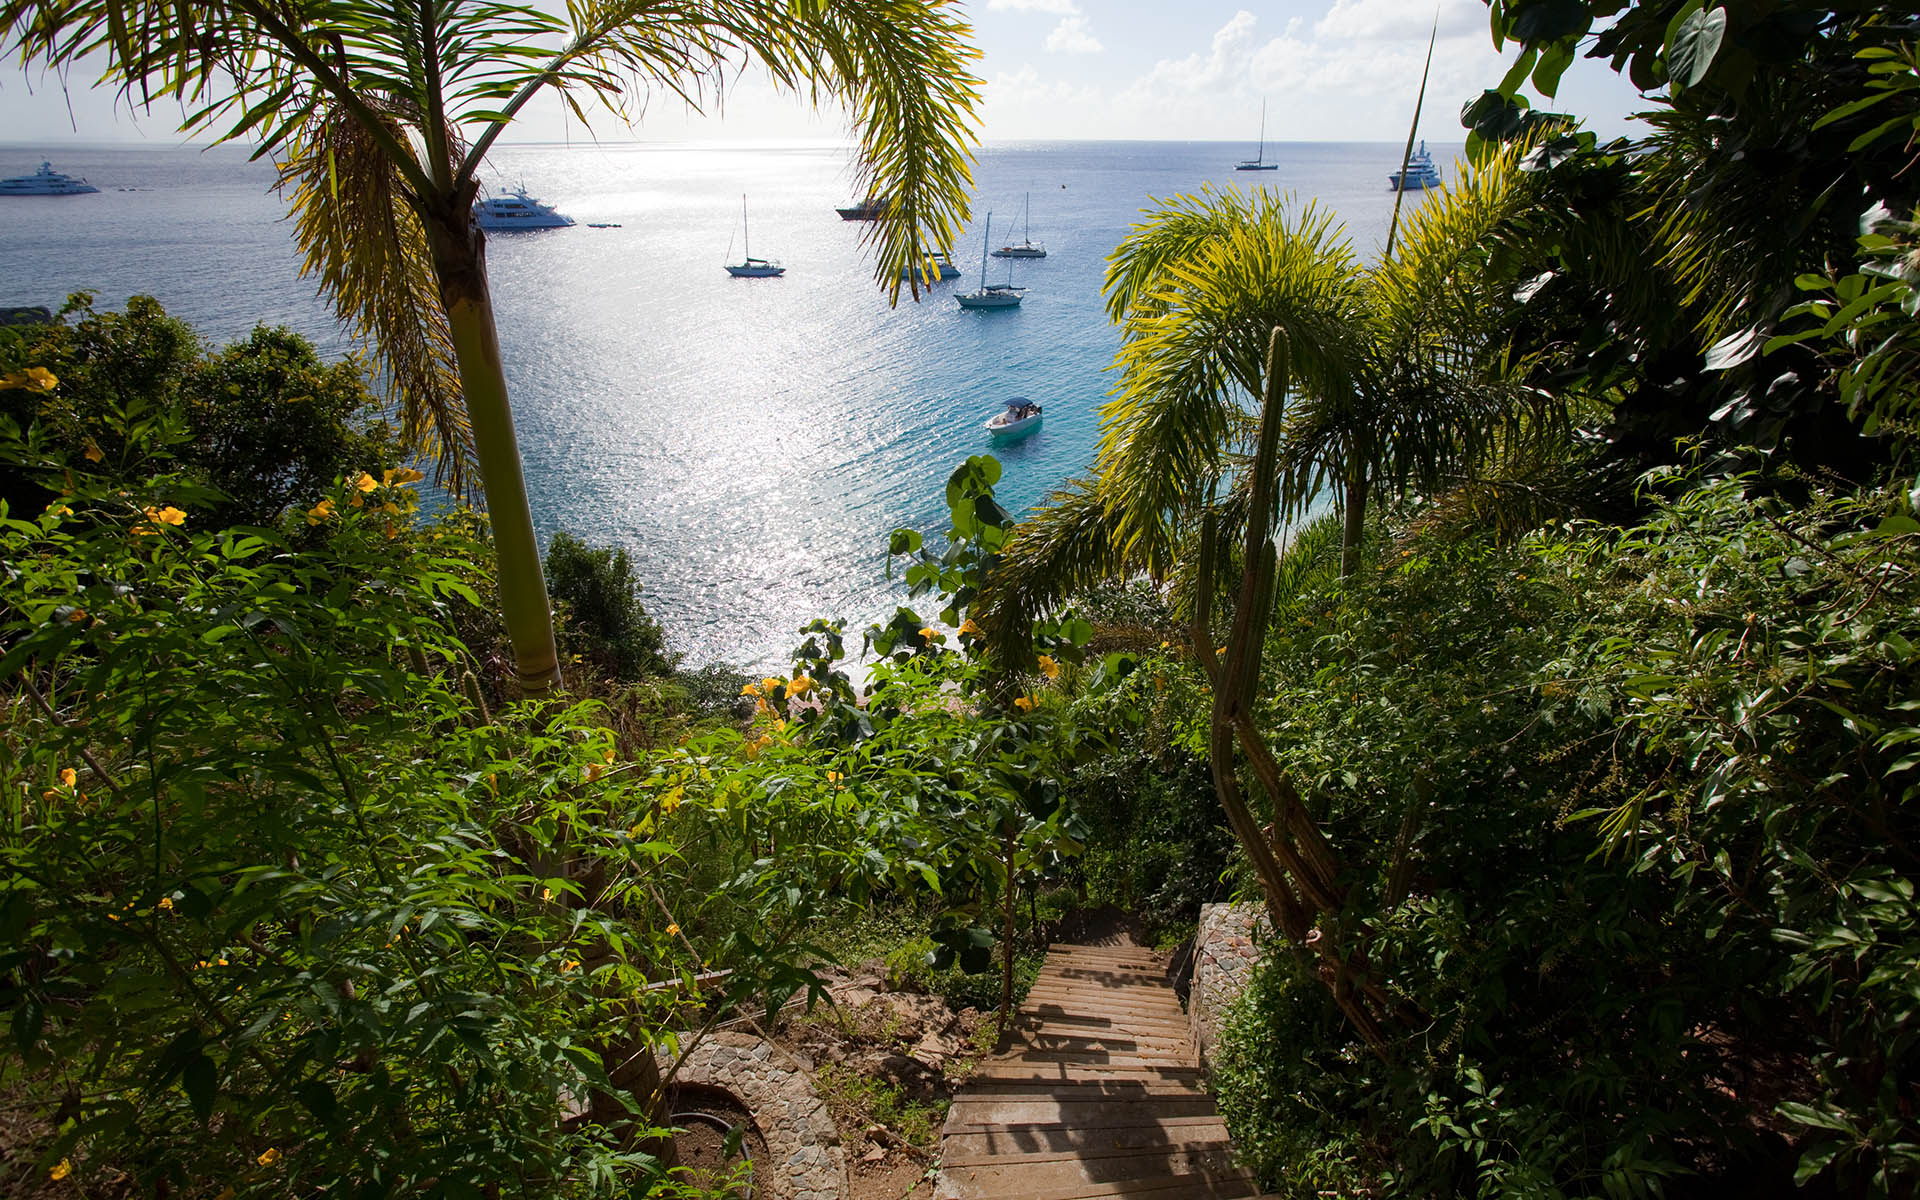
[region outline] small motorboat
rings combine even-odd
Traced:
[[[876,221],[886,214],[888,202],[884,197],[869,196],[852,206],[836,208],[838,214],[844,221]]]
[[[993,438],[1004,440],[1013,440],[1035,432],[1042,422],[1042,408],[1023,397],[1016,397],[1006,401],[1005,409],[986,422],[985,428]]]
[[[941,252],[932,257],[932,264],[930,268],[924,265],[925,260],[918,261],[902,267],[898,277],[904,282],[918,279],[925,283],[931,283],[959,277],[961,272],[951,261],[947,253]]]

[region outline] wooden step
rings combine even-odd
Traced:
[[[1204,1083],[1205,1073],[1193,1065],[1109,1066],[1103,1067],[1090,1064],[1078,1064],[1071,1071],[1066,1064],[1023,1061],[1017,1058],[983,1059],[975,1068],[974,1079],[1054,1082],[1075,1082],[1113,1087],[1124,1087],[1139,1083],[1182,1083],[1198,1087]]]
[[[1196,1145],[1134,1149],[1044,1151],[1029,1153],[943,1155],[943,1171],[968,1195],[1002,1200],[1034,1191],[1169,1175],[1220,1175],[1234,1172],[1230,1152],[1224,1140]]]
[[[1146,1123],[1179,1122],[1197,1118],[1218,1119],[1214,1098],[1203,1093],[1084,1099],[1055,1095],[963,1095],[955,1099],[948,1111],[945,1128],[955,1130],[1008,1126],[1052,1126],[1123,1127]]]
[[[977,1159],[999,1160],[1011,1155],[1058,1153],[1082,1157],[1122,1151],[1187,1151],[1228,1146],[1228,1133],[1219,1116],[1170,1120],[1164,1123],[1088,1126],[1054,1124],[954,1129],[943,1136],[942,1151],[945,1162],[964,1165]]]
[[[1244,1171],[1220,1175],[1175,1175],[1073,1185],[1065,1187],[1007,1193],[994,1200],[1100,1200],[1123,1197],[1132,1200],[1227,1200],[1251,1200],[1259,1196],[1257,1185]],[[940,1200],[967,1200],[971,1194],[941,1191],[936,1193]]]

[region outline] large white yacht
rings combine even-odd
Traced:
[[[570,227],[576,223],[573,219],[557,212],[554,208],[532,199],[522,187],[479,199],[473,206],[475,222],[483,231],[531,230]]]
[[[69,195],[99,192],[98,188],[89,184],[83,179],[72,177],[53,171],[49,162],[43,162],[34,174],[0,179],[0,195],[12,196],[33,195]]]

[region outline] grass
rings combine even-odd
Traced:
[[[899,1085],[862,1074],[838,1064],[825,1063],[816,1070],[814,1078],[837,1122],[843,1130],[862,1129],[875,1124],[885,1126],[914,1148],[929,1152],[936,1151],[942,1125],[950,1102],[944,1099],[921,1102],[910,1099]]]

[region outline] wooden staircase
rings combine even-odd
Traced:
[[[1186,1016],[1165,976],[1165,956],[1138,947],[1053,945],[997,1056],[987,1060],[955,1096],[943,1130],[942,1165],[936,1200],[1089,1200],[1100,1196],[1168,1200],[1180,1197],[1240,1198],[1260,1195],[1251,1174],[1233,1167],[1226,1129],[1205,1087]]]

